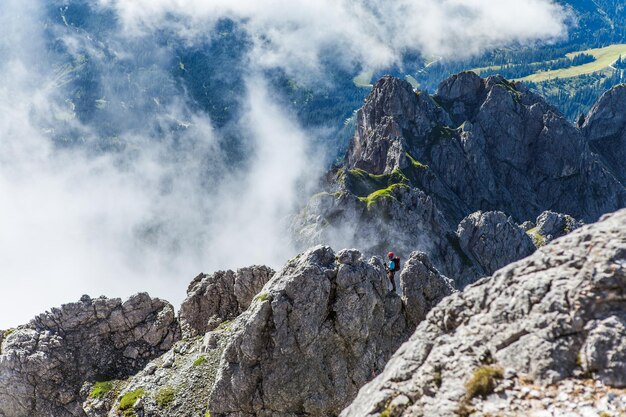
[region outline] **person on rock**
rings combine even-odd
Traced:
[[[391,283],[393,292],[396,292],[395,279],[395,272],[400,271],[400,258],[395,256],[393,252],[389,252],[387,255],[389,262],[385,264],[385,268],[387,272],[388,277]]]

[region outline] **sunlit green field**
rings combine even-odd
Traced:
[[[531,75],[519,79],[517,80],[523,81],[540,82],[557,78],[570,78],[606,70],[622,55],[626,56],[626,44],[616,44],[605,47],[570,53],[566,55],[569,58],[581,53],[589,54],[595,57],[595,61],[583,65],[549,71],[541,71]]]

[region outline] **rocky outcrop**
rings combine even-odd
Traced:
[[[204,274],[198,275],[190,284],[187,291],[187,297],[180,306],[179,318],[184,337],[191,337],[204,334],[209,331],[214,329],[226,320],[232,320],[248,308],[253,298],[273,275],[274,271],[270,268],[265,266],[254,266],[239,269],[235,272],[231,270],[216,272],[210,275]]]
[[[148,361],[169,350],[180,335],[173,307],[165,301],[150,298],[146,293],[136,295],[123,302],[119,299],[91,298],[83,296],[79,302],[65,305],[38,316],[25,326],[20,326],[3,339],[0,357],[0,417],[14,417],[53,416],[57,417],[84,416],[80,389],[85,381],[124,378],[142,369]]]
[[[534,242],[537,247],[544,245],[557,238],[561,237],[582,226],[582,222],[577,220],[570,216],[559,213],[555,213],[550,211],[546,211],[539,215],[536,221],[536,226],[528,230],[528,234],[532,237]]]
[[[624,319],[626,312],[623,296],[626,279],[626,209],[603,217],[599,223],[583,227],[539,249],[531,256],[499,270],[496,274],[444,299],[418,327],[412,338],[396,352],[381,375],[360,390],[358,398],[340,415],[347,416],[453,416],[468,408],[474,395],[487,395],[503,376],[502,370],[509,369],[536,383],[554,383],[576,375],[593,375],[607,385],[621,387],[625,385],[626,365],[622,343],[626,334]],[[475,387],[481,377],[484,382],[482,392]]]
[[[451,282],[436,271],[424,253],[415,253],[407,262],[401,278],[402,298],[390,291],[382,263],[377,257],[366,262],[358,250],[343,250],[335,254],[330,248],[319,246],[293,259],[256,295],[247,311],[233,321],[226,320],[203,336],[189,337],[178,342],[167,352],[150,362],[144,369],[127,379],[109,381],[106,392],[99,392],[98,384],[87,382],[81,390],[87,398],[83,405],[88,417],[116,416],[125,413],[156,417],[180,417],[209,415],[318,416],[335,415],[356,396],[358,388],[378,373],[394,350],[409,337],[417,324],[436,303],[454,291]]]
[[[592,108],[586,117],[582,128],[592,150],[597,153],[620,181],[626,186],[626,144],[626,113],[624,109],[626,105],[626,85],[619,85],[606,92]]]
[[[346,166],[350,168],[357,168],[373,174],[390,174],[395,169],[407,166],[408,160],[405,154],[407,144],[403,140],[407,131],[414,136],[421,136],[427,134],[438,124],[447,125],[452,122],[443,109],[427,94],[416,95],[410,84],[391,77],[384,77],[376,83],[370,95],[366,99],[363,107],[357,112],[356,129],[355,135],[346,154]]]
[[[459,224],[457,232],[461,249],[477,264],[481,266],[485,275],[491,275],[497,270],[513,262],[530,255],[535,251],[535,247],[529,236],[516,224],[502,212],[476,212],[468,216]]]
[[[626,190],[592,154],[583,135],[555,109],[520,83],[512,83],[498,76],[482,79],[472,72],[464,72],[442,82],[435,96],[431,98],[424,94],[410,94],[411,87],[404,81],[385,76],[377,82],[362,109],[355,137],[346,157],[346,168],[362,168],[373,174],[391,173],[395,168],[410,168],[410,158],[423,164],[435,179],[430,179],[425,173],[411,181],[439,203],[440,210],[456,223],[471,212],[482,210],[499,210],[511,215],[518,221],[533,219],[544,210],[550,209],[589,221],[626,205]],[[372,159],[370,149],[394,149],[401,148],[404,159],[395,157],[398,152],[377,156],[376,161],[390,161],[381,171],[381,164],[363,163]],[[380,129],[394,123],[399,127],[394,129]],[[380,143],[390,143],[389,146],[376,147]]]
[[[337,255],[328,247],[321,246],[310,250],[292,260],[266,285],[247,311],[232,323],[230,336],[226,344],[214,388],[209,401],[209,410],[212,416],[322,416],[335,415],[353,399],[361,386],[382,370],[388,358],[413,331],[405,312],[414,307],[403,305],[401,298],[387,289],[387,280],[382,262],[376,257],[366,262],[356,250],[341,251]],[[406,283],[405,287],[417,284],[412,281]]]
[[[425,319],[427,313],[433,308],[445,297],[457,291],[454,286],[453,281],[442,275],[439,272],[433,265],[425,253],[421,252],[413,252],[402,271],[400,275],[400,281],[401,295],[403,302],[406,307],[406,314],[408,322],[413,327]]]

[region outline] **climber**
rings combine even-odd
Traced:
[[[395,272],[400,271],[400,258],[395,256],[393,252],[389,252],[387,256],[389,260],[389,264],[385,264],[385,268],[387,272],[390,281],[392,285],[392,291],[396,293],[395,278],[394,280]]]

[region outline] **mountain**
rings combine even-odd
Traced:
[[[298,255],[266,281],[268,268],[253,267],[201,276],[192,281],[178,320],[169,304],[140,293],[128,300],[82,297],[80,301],[54,309],[15,329],[0,332],[0,415],[4,417],[205,416],[321,416],[487,415],[494,406],[520,416],[551,406],[565,411],[574,403],[592,413],[616,409],[624,384],[624,307],[620,297],[626,278],[626,211],[622,209],[541,248],[534,254],[459,292],[433,267],[424,253],[413,253],[401,273],[402,298],[387,289],[388,282],[380,258],[364,259],[356,249],[336,252],[322,245]],[[188,326],[204,321],[212,327],[197,337]],[[252,299],[248,288],[262,288]],[[244,311],[230,321],[237,309]]]
[[[303,246],[324,242],[339,246],[356,246],[371,254],[381,254],[393,250],[405,256],[416,248],[428,253],[436,267],[461,287],[507,264],[530,254],[534,249],[518,224],[537,221],[525,230],[538,246],[545,240],[536,234],[543,229],[539,219],[545,210],[570,215],[569,226],[562,223],[563,230],[572,230],[576,219],[586,222],[595,221],[603,214],[626,206],[626,190],[619,180],[619,163],[606,164],[624,139],[618,135],[613,146],[607,146],[598,157],[589,147],[598,141],[589,129],[582,131],[567,121],[560,112],[520,83],[512,83],[498,76],[482,79],[472,72],[464,72],[443,81],[434,96],[414,91],[409,83],[393,77],[384,77],[378,81],[357,115],[356,131],[342,164],[329,172],[323,192],[314,196],[293,222],[294,235]],[[589,124],[598,119],[608,100],[602,100],[590,115]],[[623,132],[619,116],[606,121],[614,124],[615,132]],[[496,248],[508,248],[508,252],[495,254]],[[470,226],[479,223],[480,233]]]
[[[502,404],[525,416],[539,403],[560,407],[567,401],[598,411],[612,409],[571,389],[587,386],[590,396],[613,395],[624,386],[624,308],[621,295],[626,281],[626,210],[626,191],[613,156],[621,150],[624,126],[618,110],[622,93],[619,87],[608,93],[578,127],[569,123],[558,111],[522,85],[497,77],[481,78],[472,73],[462,73],[443,81],[435,96],[413,91],[409,84],[392,76],[379,79],[356,118],[356,130],[342,164],[325,175],[325,191],[313,197],[293,223],[301,242],[319,240],[363,248],[334,251],[329,245],[316,245],[287,261],[278,271],[260,265],[194,277],[177,316],[169,303],[142,293],[125,300],[89,297],[55,308],[14,329],[0,331],[0,417],[139,417],[143,416],[284,417],[442,415],[487,415]],[[383,261],[375,253],[398,247],[402,264],[397,292],[391,290]]]
[[[124,142],[125,136],[146,135],[158,142],[165,133],[178,137],[188,130],[196,113],[210,117],[212,126],[221,132],[221,147],[233,164],[246,159],[249,145],[239,123],[245,103],[246,85],[250,76],[248,57],[254,42],[239,22],[225,18],[219,19],[207,34],[191,42],[175,30],[168,27],[157,31],[124,36],[124,23],[112,8],[84,0],[54,0],[47,3],[40,21],[44,28],[45,58],[38,64],[49,79],[47,83],[58,90],[59,99],[66,112],[41,126],[58,145],[85,146],[85,131],[76,127],[75,120],[97,132],[97,142],[87,144],[100,150],[113,150],[133,145]],[[262,71],[277,101],[293,113],[304,127],[315,131],[324,148],[343,131],[345,119],[349,118],[368,92],[352,83],[353,74],[334,64],[329,57],[328,67],[332,68],[325,77],[325,83],[310,83],[306,77],[296,80],[280,69]],[[336,149],[329,152],[334,157]]]
[[[567,38],[541,45],[521,45],[486,51],[483,55],[464,60],[437,60],[426,66],[402,73],[402,76],[409,75],[415,79],[422,90],[434,92],[441,80],[464,70],[472,70],[484,77],[491,75],[501,75],[506,78],[524,81],[533,92],[540,94],[550,103],[557,107],[571,121],[576,120],[581,114],[585,114],[604,92],[614,86],[626,82],[624,70],[615,64],[622,55],[626,55],[626,7],[620,0],[558,0],[568,14],[567,23]]]

